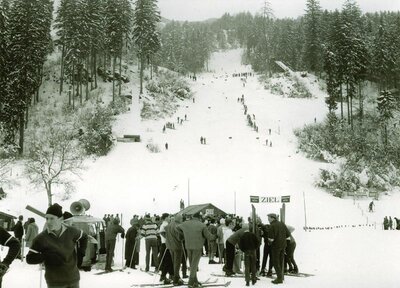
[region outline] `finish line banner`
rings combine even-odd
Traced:
[[[273,196],[269,197],[257,196],[250,196],[250,202],[253,203],[289,203],[290,201],[290,196]]]

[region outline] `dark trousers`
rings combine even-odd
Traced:
[[[105,269],[111,269],[111,265],[113,260],[114,253],[116,241],[115,239],[113,240],[106,240],[106,264]]]
[[[295,269],[293,270],[298,271],[298,268],[296,263],[294,259],[294,253],[296,246],[296,242],[293,242],[287,241],[287,245],[286,249],[285,260],[284,271],[286,271],[288,266],[289,271]]]
[[[278,248],[273,248],[271,257],[274,269],[275,269],[277,275],[277,279],[282,281],[284,280],[284,276],[282,267],[284,260],[284,253],[285,249],[284,248],[276,249]]]
[[[153,239],[147,239],[145,240],[146,256],[146,270],[149,270],[150,254],[150,250],[152,254],[152,260],[157,270],[159,266],[158,263],[158,258],[157,260],[158,254],[158,250],[157,239],[155,238]]]
[[[193,250],[188,249],[187,251],[189,260],[190,270],[189,280],[188,285],[193,285],[198,283],[197,274],[198,267],[200,259],[202,254],[202,250],[201,249],[197,249]]]
[[[181,259],[182,269],[182,273],[183,277],[187,276],[187,251],[185,248],[183,251],[182,249],[183,254]]]
[[[266,242],[264,245],[263,252],[263,256],[261,270],[265,270],[267,261],[269,255],[269,262],[268,271],[272,271],[272,265],[271,252],[271,248]]]
[[[250,281],[250,277],[252,281],[256,281],[257,278],[256,273],[256,250],[250,250],[244,252],[245,277],[245,281],[248,282]]]
[[[218,247],[219,261],[220,264],[224,263],[225,261],[224,262],[225,256],[225,251],[224,244],[222,243],[218,243]]]
[[[180,279],[179,274],[180,267],[182,260],[183,255],[183,251],[180,249],[178,250],[170,250],[171,256],[172,256],[173,270],[173,282],[175,282],[175,283]],[[186,270],[185,273],[186,275]],[[185,261],[186,263],[186,260]]]
[[[79,281],[71,284],[61,285],[51,285],[47,284],[47,287],[50,288],[79,288]]]
[[[226,270],[232,272],[234,259],[235,257],[235,246],[228,241],[226,241],[226,262],[225,266]]]
[[[167,272],[170,276],[173,276],[174,274],[172,259],[172,257],[170,253],[170,250],[166,248],[166,244],[164,243],[162,243],[159,257],[160,269],[162,273],[161,272],[161,276],[166,276]]]

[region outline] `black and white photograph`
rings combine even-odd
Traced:
[[[398,288],[400,283],[400,169],[400,0],[0,0],[0,288],[160,288],[245,287],[332,288]]]

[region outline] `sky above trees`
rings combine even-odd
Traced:
[[[248,11],[252,13],[260,12],[264,4],[264,0],[159,0],[158,5],[161,12],[161,16],[168,19],[177,20],[199,21],[211,18],[218,18],[226,12],[233,14],[244,11]],[[275,16],[279,18],[292,17],[297,17],[303,15],[306,5],[306,0],[269,0]],[[386,11],[400,11],[400,0],[358,0],[357,2],[363,12]],[[341,9],[345,0],[320,0],[321,7],[328,10]]]

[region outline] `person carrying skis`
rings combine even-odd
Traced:
[[[88,237],[84,232],[73,227],[67,226],[63,224],[63,215],[61,206],[56,203],[48,207],[45,217],[46,219],[46,229],[37,236],[33,241],[26,258],[27,264],[39,264],[44,262],[45,270],[45,278],[48,288],[79,288],[80,275],[77,265],[77,257],[84,257],[88,241]]]

